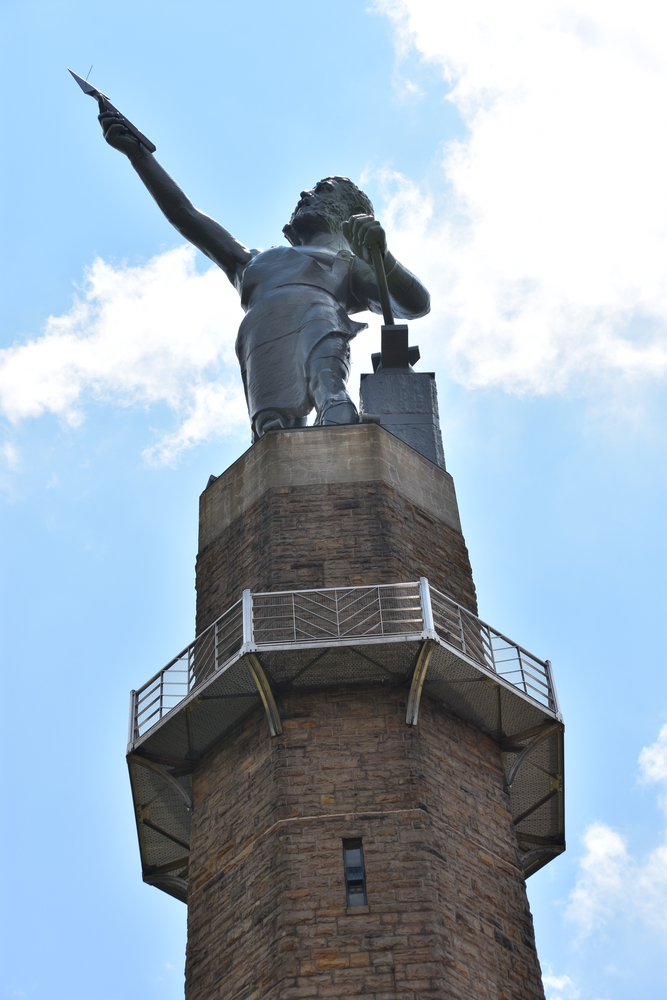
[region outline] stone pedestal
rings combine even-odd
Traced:
[[[269,432],[205,490],[200,499],[199,551],[197,561],[197,634],[204,630],[246,587],[254,591],[390,583],[427,576],[433,585],[475,613],[476,595],[461,526],[452,476],[375,423]]]
[[[407,687],[390,679],[357,686],[337,683],[333,675],[316,689],[274,688],[273,695],[283,731],[271,737],[264,711],[258,707],[197,762],[193,772],[188,901],[187,1000],[248,1000],[364,997],[379,1000],[439,998],[543,1000],[540,972],[499,743],[424,694],[417,726],[406,724]],[[200,634],[246,587],[254,592],[382,584],[428,577],[432,585],[475,612],[475,592],[450,475],[377,425],[270,432],[204,492],[201,499],[200,544],[197,566],[197,627]],[[348,909],[342,841],[362,839],[368,905]],[[359,655],[377,656],[369,645]]]

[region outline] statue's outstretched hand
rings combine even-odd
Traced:
[[[379,246],[383,256],[387,248],[385,231],[382,226],[372,215],[353,215],[348,221],[343,223],[342,229],[344,235],[350,244],[352,251],[372,267],[372,259],[370,247],[375,244]]]
[[[117,112],[113,112],[102,106],[98,119],[101,125],[105,139],[109,145],[131,158],[136,157],[141,148],[141,144],[124,125],[121,117]]]

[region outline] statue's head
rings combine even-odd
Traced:
[[[328,232],[335,234],[340,230],[343,223],[353,215],[362,214],[374,215],[372,203],[366,194],[353,182],[346,177],[332,176],[319,181],[313,189],[301,192],[301,197],[288,224],[283,228],[283,232],[290,243],[294,246],[302,244],[315,232]]]

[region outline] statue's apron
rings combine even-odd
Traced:
[[[254,256],[240,277],[241,302],[246,314],[239,329],[236,345],[251,421],[261,410],[276,409],[290,418],[305,417],[313,407],[307,393],[308,361],[315,348],[330,334],[337,334],[347,342],[368,325],[352,321],[345,308],[350,306],[350,271],[355,256],[345,249],[335,254],[314,249],[300,250],[290,247],[275,247]],[[357,312],[360,307],[356,302],[353,307]]]

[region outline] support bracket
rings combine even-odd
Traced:
[[[187,809],[191,811],[193,807],[191,798],[187,791],[161,764],[142,756],[135,754],[128,755],[128,761],[152,771],[161,777],[164,782],[178,794],[185,804]]]
[[[254,679],[265,709],[272,738],[282,733],[282,726],[278,710],[268,680],[257,656],[250,652],[245,655],[244,660]]]
[[[144,874],[142,877],[144,882],[159,888],[183,902],[187,902],[188,892],[188,881],[178,876],[167,874],[158,875]]]
[[[431,656],[436,645],[434,641],[429,639],[423,642],[420,649],[413,675],[407,704],[406,719],[406,725],[417,725],[419,709],[423,686]]]
[[[532,736],[529,743],[522,747],[516,758],[507,773],[507,785],[511,787],[521,766],[532,751],[553,733],[563,730],[563,725],[560,721],[542,725],[524,733],[519,733],[512,737],[508,737],[501,745],[501,749],[505,752],[517,752],[516,743],[520,740]]]

